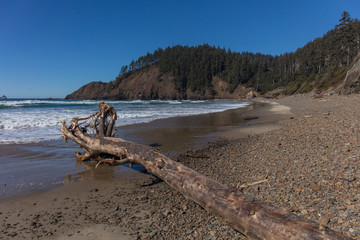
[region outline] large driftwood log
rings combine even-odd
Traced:
[[[312,221],[308,220],[265,202],[256,199],[232,188],[208,178],[185,166],[168,158],[160,153],[147,146],[110,137],[114,136],[112,132],[116,118],[116,111],[111,107],[100,101],[99,105],[100,113],[93,114],[86,118],[73,118],[69,127],[63,120],[61,129],[65,142],[69,139],[77,143],[85,152],[84,154],[76,153],[76,157],[82,160],[92,159],[111,164],[141,164],[150,172],[163,180],[186,197],[199,204],[211,213],[222,219],[234,228],[250,238],[259,239],[272,239],[276,240],[285,239],[351,239]],[[92,127],[96,136],[92,137],[86,133],[87,127]]]

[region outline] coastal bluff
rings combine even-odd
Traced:
[[[67,95],[65,99],[86,99],[97,100],[101,99],[108,100],[151,100],[155,99],[166,100],[179,100],[188,99],[192,100],[203,99],[238,99],[251,98],[260,95],[250,87],[239,86],[230,94],[228,84],[219,77],[213,77],[212,80],[213,89],[209,89],[199,92],[193,92],[188,89],[184,91],[177,90],[173,79],[175,78],[169,73],[161,73],[157,66],[150,66],[148,68],[136,71],[117,78],[113,81],[108,83],[98,81],[96,82],[91,82],[81,87],[71,94]]]
[[[169,73],[161,73],[158,66],[154,65],[149,67],[126,74],[118,77],[113,81],[107,83],[99,81],[91,82],[81,87],[74,92],[66,96],[65,99],[92,100],[152,100],[156,99],[165,100],[182,100],[187,99],[191,100],[212,99],[249,99],[261,96],[261,94],[257,92],[252,88],[238,85],[234,91],[229,91],[230,87],[229,84],[218,76],[214,76],[211,81],[212,89],[207,88],[202,91],[178,90],[175,84],[174,77]],[[360,52],[355,58],[349,67],[345,77],[333,86],[330,85],[328,89],[321,89],[320,92],[330,92],[342,95],[346,95],[354,93],[360,93]],[[267,98],[278,98],[285,95],[285,86],[262,94]],[[320,89],[314,89],[316,92]]]

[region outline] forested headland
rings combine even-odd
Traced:
[[[349,13],[344,11],[339,20],[339,24],[322,36],[311,41],[294,52],[285,53],[278,56],[267,55],[259,53],[241,52],[236,52],[224,48],[212,46],[205,44],[198,46],[174,46],[163,49],[159,48],[153,52],[140,57],[129,64],[122,67],[118,76],[115,80],[102,85],[102,90],[110,93],[99,94],[104,98],[116,98],[121,99],[126,98],[119,88],[117,97],[113,90],[120,87],[122,82],[153,67],[157,68],[159,72],[156,78],[160,83],[164,75],[170,76],[175,90],[179,95],[172,98],[186,98],[187,93],[207,94],[216,98],[218,93],[214,87],[214,77],[226,83],[224,91],[232,93],[240,86],[264,94],[277,89],[279,94],[305,93],[314,90],[322,91],[334,88],[343,81],[351,63],[359,52],[360,24],[358,19],[352,19]],[[155,98],[160,96],[153,90],[150,96],[138,95],[144,98]],[[77,98],[73,93],[67,98]]]

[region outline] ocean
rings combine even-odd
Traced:
[[[105,163],[94,169],[96,163],[84,162],[75,159],[74,154],[77,150],[82,152],[78,145],[70,141],[68,145],[62,141],[59,121],[64,120],[68,122],[74,117],[85,117],[97,111],[98,101],[82,100],[10,99],[0,101],[0,199],[16,195],[46,190],[72,183],[89,179],[107,179],[126,174],[132,171],[126,166],[109,167]],[[118,115],[117,125],[118,131],[116,136],[127,140],[158,147],[163,153],[175,153],[204,147],[212,139],[214,134],[229,126],[238,126],[242,124],[241,113],[249,103],[236,101],[137,101],[105,101],[114,106]],[[139,171],[145,170],[140,166],[134,166]]]
[[[60,139],[61,135],[59,131],[60,127],[59,121],[64,120],[68,122],[74,117],[85,117],[97,111],[97,106],[99,101],[91,100],[57,100],[35,99],[8,99],[4,100],[0,100],[0,144],[15,143],[32,143]],[[129,125],[137,123],[144,123],[159,119],[210,113],[245,107],[249,103],[236,101],[174,101],[152,100],[135,100],[131,101],[106,101],[106,103],[114,106],[118,114],[117,126]]]

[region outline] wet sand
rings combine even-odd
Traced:
[[[198,150],[206,147],[209,142],[216,142],[220,133],[227,130],[237,127],[244,126],[246,122],[242,114],[247,111],[254,108],[252,105],[247,107],[238,109],[223,111],[225,112],[196,115],[194,116],[178,117],[157,120],[147,123],[125,126],[120,128],[117,137],[130,141],[152,146],[159,149],[162,153],[169,154],[177,154],[192,150]],[[261,104],[254,103],[258,106]]]
[[[50,142],[29,144],[12,144],[0,145],[0,177],[0,199],[18,195],[44,191],[64,186],[72,183],[94,179],[108,179],[124,172],[129,171],[127,167],[120,166],[106,170],[95,171],[93,163],[82,162],[74,159],[74,151],[82,151],[76,145],[71,143],[67,146],[64,142],[59,140]]]

